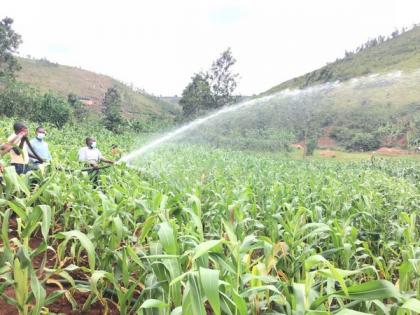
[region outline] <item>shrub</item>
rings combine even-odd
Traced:
[[[305,155],[308,156],[312,156],[317,146],[317,139],[315,138],[311,138],[307,141]]]
[[[50,94],[51,93],[46,93],[42,98],[42,100],[38,109],[34,115],[33,120],[40,123],[45,122],[51,123],[58,128],[62,127],[71,117],[71,109],[69,105],[64,98]]]
[[[71,118],[71,109],[65,98],[48,93],[43,94],[38,90],[28,85],[20,83],[13,83],[0,92],[0,115],[11,117],[18,117],[41,123],[50,123],[58,127],[62,126]]]
[[[364,151],[369,151],[377,149],[380,145],[380,141],[377,136],[377,135],[368,133],[358,132],[353,135],[351,139],[347,142],[346,147],[346,149]]]

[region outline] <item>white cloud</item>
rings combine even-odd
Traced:
[[[343,54],[345,49],[352,49],[370,37],[392,32],[396,28],[420,22],[416,13],[420,11],[420,2],[415,0],[259,0],[212,0],[206,1],[188,0],[122,1],[78,0],[68,1],[46,0],[42,1],[26,0],[17,0],[2,3],[0,16],[9,16],[15,19],[15,28],[23,37],[24,42],[20,50],[23,55],[29,54],[107,74],[145,89],[153,93],[167,95],[180,94],[194,72],[206,69],[222,50],[230,46],[237,60],[236,70],[242,75],[238,91],[245,94],[259,93],[283,81],[319,67]]]

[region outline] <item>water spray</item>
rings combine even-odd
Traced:
[[[345,82],[336,81],[313,86],[302,89],[285,89],[271,95],[256,98],[238,103],[239,104],[224,107],[203,117],[197,119],[172,131],[169,132],[124,156],[116,162],[119,163],[124,162],[128,164],[133,160],[162,145],[163,144],[176,139],[180,136],[210,121],[215,121],[218,117],[257,105],[261,105],[270,104],[269,101],[274,100],[279,101],[282,99],[290,100],[290,102],[308,101],[312,103],[322,103],[331,91],[346,92],[351,92],[350,96],[355,92],[360,92],[367,85],[372,85],[373,88],[383,86],[382,83],[393,84],[403,79],[401,71],[399,71],[382,74],[377,74],[355,78]],[[411,75],[420,76],[420,70]],[[313,98],[306,99],[303,97],[313,97]],[[273,103],[275,107],[279,104]],[[273,114],[277,114],[276,110]]]
[[[267,96],[251,100],[242,102],[232,106],[227,106],[215,112],[201,118],[199,118],[173,131],[167,133],[161,137],[138,149],[121,158],[117,163],[124,162],[128,163],[131,160],[137,157],[142,155],[164,143],[169,141],[180,135],[201,125],[221,115],[254,105],[260,102],[268,101],[274,97],[274,95],[269,95],[271,96]]]

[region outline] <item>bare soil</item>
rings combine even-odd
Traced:
[[[73,310],[71,304],[64,295],[55,301],[50,305],[47,306],[50,312],[61,314],[65,314],[76,315],[80,314],[87,315],[100,315],[105,314],[105,306],[99,302],[95,302],[88,311],[83,312],[80,310],[90,294],[86,292],[80,292],[75,290],[72,295],[76,302],[79,310]],[[7,304],[5,300],[0,297],[0,315],[19,315],[18,311],[15,306]],[[41,235],[34,235],[29,241],[29,245],[32,249],[36,249],[41,244],[43,240]],[[39,273],[43,272],[40,270],[45,252],[33,258],[32,262],[33,266]],[[54,267],[56,260],[55,253],[51,251],[47,251],[47,258],[45,264],[46,267]],[[13,217],[9,222],[10,231],[9,232],[9,239],[17,236],[16,229],[16,221]],[[108,315],[115,315],[119,314],[117,307],[112,302],[108,302]],[[47,296],[60,288],[54,285],[47,285],[46,289],[47,293]],[[6,296],[14,298],[15,294],[13,288],[7,288],[4,293]],[[4,245],[0,239],[0,246]]]
[[[381,155],[390,156],[405,155],[410,153],[406,150],[395,148],[382,147],[375,151],[376,154]]]
[[[105,313],[105,308],[100,302],[96,302],[92,305],[90,309],[84,312],[80,310],[73,310],[71,305],[68,301],[65,296],[62,296],[51,304],[52,305],[47,306],[50,312],[59,314],[80,315],[101,315]],[[19,315],[17,308],[12,305],[7,304],[4,300],[0,298],[0,315]],[[73,295],[78,307],[81,308],[87,299],[90,293],[80,292],[76,291]],[[118,310],[113,303],[109,302],[108,305],[108,315],[115,315],[119,314]],[[10,288],[5,291],[6,295],[10,297],[14,297],[14,290]],[[47,295],[52,294],[56,289],[56,287],[46,287]]]

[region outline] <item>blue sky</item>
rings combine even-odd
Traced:
[[[238,92],[244,94],[259,93],[283,81],[305,73],[343,56],[345,50],[354,48],[371,37],[391,33],[394,29],[420,22],[420,1],[414,0],[262,0],[176,0],[136,0],[88,0],[59,1],[55,0],[15,0],[1,3],[1,16],[9,16],[15,19],[15,28],[22,36],[24,41],[20,49],[21,55],[29,55],[106,74],[158,95],[180,95],[194,73],[208,68],[224,49],[230,46],[237,61],[236,70],[240,75]]]

